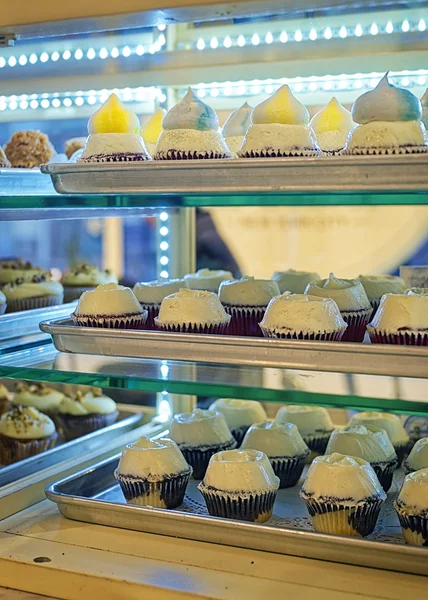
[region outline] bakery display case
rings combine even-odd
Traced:
[[[73,598],[78,585],[83,598],[122,595],[201,598],[256,598],[269,591],[354,599],[353,585],[360,581],[364,597],[396,599],[408,585],[423,595],[427,577],[426,515],[406,513],[413,489],[402,487],[406,473],[420,472],[402,460],[416,440],[428,436],[428,350],[421,292],[413,292],[422,302],[416,321],[420,343],[385,343],[363,331],[364,342],[340,339],[352,322],[335,302],[337,330],[332,337],[275,330],[273,324],[254,335],[224,334],[222,329],[162,325],[160,312],[148,328],[81,326],[78,301],[0,315],[0,379],[11,391],[17,382],[41,382],[79,401],[87,385],[119,403],[117,422],[0,469],[0,565],[0,586],[62,598]],[[428,227],[428,140],[386,147],[369,145],[367,151],[350,151],[302,147],[259,148],[270,126],[311,128],[309,121],[335,95],[347,108],[365,92],[388,94],[373,104],[379,115],[392,92],[396,118],[385,118],[386,123],[422,123],[407,93],[419,104],[428,82],[428,36],[424,2],[370,6],[315,2],[309,12],[290,2],[189,2],[150,2],[143,8],[127,0],[119,10],[108,3],[72,8],[48,2],[42,14],[16,12],[11,5],[0,21],[0,68],[6,74],[0,102],[0,135],[10,139],[22,130],[41,128],[59,150],[66,138],[84,133],[89,118],[89,136],[136,135],[131,128],[104,132],[104,112],[114,94],[114,111],[146,117],[161,109],[172,115],[168,133],[183,130],[174,107],[189,103],[189,112],[203,110],[208,124],[196,132],[214,134],[211,161],[205,150],[159,146],[141,158],[92,160],[87,140],[78,163],[57,156],[36,168],[0,167],[0,232],[15,223],[53,224],[68,221],[78,228],[95,221],[102,234],[95,261],[109,269],[119,264],[119,280],[131,286],[148,271],[162,282],[195,273],[201,265],[201,215],[209,215],[236,268],[229,270],[264,278],[288,266],[326,275],[333,269],[354,278],[360,273],[397,272],[401,265],[409,264],[405,287],[425,287],[409,277],[422,277]],[[288,487],[278,477],[276,456],[245,444],[249,422],[239,436],[223,413],[232,440],[222,439],[210,455],[209,430],[202,425],[221,399],[258,405],[269,430],[292,424],[305,448],[299,474]],[[332,432],[350,426],[350,438],[381,436],[377,425],[355,423],[363,412],[389,414],[403,437],[397,440],[383,432],[394,458],[375,459],[360,441],[342,456],[326,446]],[[182,472],[146,492],[150,476],[142,479],[123,468],[135,468],[132,451],[144,465],[144,450],[175,452],[182,453],[201,482]],[[245,101],[256,107],[250,127],[258,127],[251,149],[242,145],[223,156],[217,146],[218,124]],[[324,428],[309,432],[289,415],[283,424],[279,416],[289,405],[310,411],[327,408],[330,427],[322,451],[316,444]],[[150,247],[150,272],[124,250],[130,223],[151,221],[151,236],[134,238],[131,245]],[[196,415],[199,442],[209,455],[202,471],[193,453],[200,448],[173,429],[180,413]],[[356,487],[343,499],[336,468],[366,480],[365,496],[352,504],[360,492]],[[247,462],[266,461],[261,492],[245,488]],[[333,274],[317,283],[312,302],[328,303],[323,290],[338,281]],[[278,99],[290,109],[291,121],[272,121]],[[214,268],[229,269],[215,239]],[[370,125],[363,105],[358,128]],[[221,464],[216,473],[208,459],[215,454]],[[316,496],[326,480],[330,496]],[[402,104],[408,101],[411,118],[403,117]],[[319,586],[308,584],[314,572],[321,578]],[[229,488],[234,476],[243,488]]]

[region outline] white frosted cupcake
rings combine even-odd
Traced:
[[[350,112],[342,106],[334,96],[328,104],[311,119],[310,124],[316,136],[319,147],[325,155],[335,155],[340,153],[345,146],[349,133],[355,125]]]
[[[193,475],[195,479],[201,479],[203,478],[210,459],[212,455],[219,451],[232,449],[236,447],[236,443],[230,431],[222,414],[218,412],[199,409],[195,409],[189,413],[181,413],[174,415],[169,432],[170,436],[177,444],[187,461],[193,467]]]
[[[263,337],[259,324],[271,299],[280,294],[278,286],[276,282],[271,280],[262,280],[251,277],[244,277],[238,280],[232,280],[224,281],[220,284],[219,291],[219,298],[226,311],[231,317],[231,321],[229,327],[229,334],[241,336],[252,336]]]
[[[288,85],[282,85],[270,98],[256,106],[251,115],[251,123],[238,156],[244,158],[271,157],[291,157],[320,155],[314,132],[309,125],[309,111],[294,96]]]
[[[404,281],[401,277],[388,275],[359,275],[357,279],[362,283],[373,310],[371,317],[373,317],[380,303],[381,298],[385,293],[400,294],[405,293],[406,285]]]
[[[276,415],[275,420],[280,423],[292,423],[296,425],[304,441],[312,452],[311,458],[317,454],[324,454],[331,435],[334,430],[334,426],[329,414],[325,408],[317,406],[293,405],[287,405],[280,408]]]
[[[297,427],[291,423],[282,423],[275,421],[265,421],[265,422],[252,425],[247,432],[241,445],[241,449],[251,449],[260,451],[265,453],[269,460],[275,473],[280,480],[280,489],[285,488],[292,487],[297,484],[303,471],[306,460],[310,453],[310,451],[300,434]]]
[[[298,271],[291,269],[284,271],[276,271],[272,276],[272,280],[276,281],[281,293],[289,292],[295,294],[303,294],[308,284],[315,280],[319,280],[320,278],[319,274],[314,272]]]
[[[83,263],[74,267],[64,274],[61,280],[64,290],[64,303],[71,302],[79,298],[83,292],[95,289],[99,285],[111,283],[118,283],[118,278],[110,269],[99,269],[97,266]]]
[[[220,284],[224,281],[233,279],[233,275],[230,271],[220,270],[212,270],[207,268],[203,268],[194,273],[186,274],[184,277],[187,283],[187,287],[196,290],[201,290],[218,293]]]
[[[156,151],[156,146],[159,138],[163,130],[162,123],[167,111],[162,108],[158,108],[154,114],[141,126],[140,132],[149,153],[152,157]]]
[[[407,474],[421,469],[428,468],[428,437],[425,437],[418,440],[415,444],[407,457],[404,462],[404,469]]]
[[[163,330],[174,332],[181,332],[207,334],[222,334],[226,332],[230,321],[230,317],[225,311],[217,295],[211,292],[199,290],[180,289],[180,291],[165,297],[161,304],[158,317],[154,319],[156,328]]]
[[[380,484],[374,471],[368,462],[360,458],[334,454],[317,457],[310,466],[300,494],[305,503],[315,530],[319,532],[341,535],[366,537],[372,533],[375,527],[382,503],[386,499],[386,495]]]
[[[229,150],[219,129],[219,121],[216,111],[200,100],[190,87],[183,99],[168,112],[162,121],[163,131],[158,139],[154,160],[180,160],[232,158],[233,154]]]
[[[410,439],[408,434],[397,415],[391,413],[377,412],[361,412],[353,415],[349,422],[349,426],[359,425],[363,425],[370,429],[374,427],[385,430],[396,452],[400,464],[410,449],[411,445]]]
[[[11,399],[12,404],[16,406],[33,407],[45,414],[53,418],[58,411],[60,403],[64,398],[64,394],[56,389],[50,388],[41,382],[30,383],[18,382],[15,387],[15,392]]]
[[[417,294],[385,294],[382,298],[379,307],[367,328],[372,343],[407,345],[428,346],[428,296]]]
[[[332,272],[329,277],[325,279],[314,281],[308,285],[305,291],[306,294],[333,299],[336,303],[344,320],[347,324],[347,328],[342,337],[342,341],[362,342],[366,331],[366,327],[370,319],[372,312],[372,308],[362,284],[359,280],[337,279]]]
[[[399,519],[404,539],[407,544],[422,546],[428,546],[428,468],[424,468],[407,475],[398,498],[394,505],[396,511]]]
[[[222,134],[229,149],[229,150],[235,154],[239,151],[241,147],[248,129],[251,123],[251,115],[253,108],[246,101],[242,106],[231,113],[222,128]]]
[[[117,420],[119,413],[115,402],[107,396],[99,389],[94,389],[84,393],[77,391],[74,397],[64,396],[58,407],[58,411],[56,419],[63,432],[66,439],[69,440],[85,435],[102,428],[111,425]]]
[[[63,287],[59,282],[53,281],[47,275],[34,275],[30,278],[18,278],[12,283],[8,283],[2,287],[2,292],[6,298],[7,308],[7,312],[15,312],[47,307],[62,304],[64,292]]]
[[[310,295],[285,293],[272,299],[268,306],[260,325],[263,335],[269,338],[293,340],[310,340],[339,341],[346,331],[347,326],[334,300]]]
[[[187,287],[187,281],[183,279],[171,279],[167,280],[156,280],[148,282],[137,282],[132,289],[134,293],[140,303],[143,310],[147,311],[148,316],[144,326],[146,330],[151,330],[155,329],[154,319],[158,316],[160,307],[162,302],[165,297]]]
[[[339,429],[333,432],[331,436],[325,452],[327,455],[335,453],[361,458],[369,462],[376,474],[383,489],[387,492],[391,487],[394,471],[398,463],[396,452],[385,430],[372,427],[370,430],[363,425],[355,425]]]
[[[158,508],[173,509],[182,504],[185,494],[186,488],[193,469],[188,464],[177,446],[172,440],[162,438],[154,441],[142,436],[137,442],[127,445],[122,452],[115,474],[127,502],[133,504]]]
[[[237,399],[219,398],[209,406],[209,411],[218,411],[223,415],[230,430],[233,436],[239,445],[242,441],[246,433],[251,425],[261,422],[266,420],[267,416],[263,407],[259,402],[250,400]]]
[[[12,410],[5,413],[0,417],[0,464],[7,465],[30,457],[41,453],[54,447],[57,439],[57,435],[54,423],[48,416],[40,412],[35,407],[27,407],[15,406]]]
[[[143,310],[140,304],[131,289],[112,283],[100,285],[93,290],[84,292],[80,298],[74,313],[72,313],[72,318],[75,324],[80,326],[122,329],[142,329],[147,318],[147,311]]]
[[[387,73],[373,90],[365,93],[354,102],[352,109],[352,117],[358,125],[351,133],[348,139],[345,154],[381,154],[385,155],[390,154],[424,153],[428,151],[428,146],[425,135],[425,127],[421,120],[422,114],[421,102],[413,93],[406,89],[396,87],[389,82]]]
[[[271,517],[275,500],[279,486],[279,479],[274,473],[268,458],[263,452],[252,450],[232,450],[217,453],[211,458],[204,479],[198,486],[205,500],[210,515],[225,518],[264,523]]]

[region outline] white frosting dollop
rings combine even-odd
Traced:
[[[40,439],[48,437],[55,433],[55,426],[52,420],[46,415],[40,412],[35,407],[16,407],[9,411],[3,414],[0,419],[0,434],[12,439],[23,440]]]
[[[291,269],[283,271],[276,271],[272,276],[272,280],[277,282],[281,293],[288,292],[299,294],[303,294],[308,284],[315,280],[319,280],[320,278],[319,274],[314,272],[299,271]]]
[[[302,437],[304,438],[321,434],[331,433],[334,429],[333,423],[326,409],[318,406],[294,405],[287,405],[280,408],[276,415],[275,420],[280,423],[292,423],[296,425]]]
[[[309,468],[306,479],[303,485],[301,494],[303,498],[310,497],[320,501],[324,501],[333,498],[343,504],[351,505],[375,496],[380,499],[386,499],[386,495],[381,486],[373,469],[368,462],[360,458],[335,453],[316,457]]]
[[[279,487],[279,479],[274,473],[271,465],[266,455],[262,452],[254,450],[229,450],[214,454],[211,458],[202,485],[229,492],[254,492],[276,491]]]
[[[138,314],[142,311],[141,306],[131,289],[114,283],[100,285],[93,290],[87,291],[82,294],[78,302],[75,313],[82,315],[113,315]]]
[[[366,310],[371,308],[367,295],[361,282],[357,280],[340,279],[335,277],[331,272],[329,278],[315,281],[309,284],[305,290],[305,294],[313,295],[321,297],[333,299],[341,312]]]
[[[148,282],[138,282],[133,286],[133,291],[138,300],[142,304],[160,304],[165,297],[187,287],[187,281],[183,279],[170,279],[168,280],[156,280]]]
[[[416,471],[424,468],[428,468],[428,437],[426,437],[418,440],[412,449],[405,462],[408,468]]]
[[[187,282],[188,288],[196,290],[203,290],[218,293],[219,287],[222,281],[234,279],[231,271],[219,270],[212,270],[207,268],[203,268],[194,273],[187,274],[183,277]]]
[[[174,416],[171,423],[169,433],[172,439],[181,447],[209,447],[222,445],[228,442],[233,442],[233,437],[227,425],[224,416],[219,412],[195,408],[192,412],[186,413],[179,413]]]
[[[411,295],[403,294],[385,294],[381,299],[380,304],[368,328],[382,331],[389,333],[407,330],[408,331],[426,330],[428,327],[428,296],[416,294]]]
[[[57,390],[47,387],[42,384],[34,384],[28,385],[23,383],[19,383],[16,388],[15,394],[11,400],[13,404],[18,405],[33,407],[41,411],[54,411],[57,409],[64,397],[63,393]]]
[[[267,306],[272,298],[280,294],[279,287],[275,281],[269,280],[254,279],[254,277],[243,277],[238,280],[228,280],[221,282],[218,293],[220,300],[224,305],[243,306]]]
[[[124,475],[128,475],[151,481],[157,481],[169,475],[176,475],[190,470],[190,468],[181,452],[175,442],[169,439],[163,438],[156,440],[151,440],[143,435],[139,440],[134,443],[127,445],[122,452],[119,462],[117,473]]]
[[[277,421],[265,421],[265,422],[252,425],[247,432],[241,445],[241,449],[251,449],[263,452],[270,458],[294,457],[309,454],[309,449],[299,433],[297,426],[291,423],[281,423]]]
[[[294,332],[315,333],[330,333],[341,330],[345,330],[347,326],[342,317],[336,302],[332,299],[302,294],[288,294],[287,292],[272,299],[269,304],[261,323],[260,324],[261,328],[278,333]]]
[[[362,412],[353,415],[349,422],[349,426],[359,425],[363,425],[369,429],[373,427],[385,430],[394,446],[409,442],[409,436],[401,423],[400,418],[396,415],[391,413],[377,412]]]
[[[340,454],[361,458],[371,463],[384,462],[390,461],[396,458],[396,454],[393,446],[385,430],[374,428],[368,429],[363,425],[354,425],[333,431],[326,449],[325,454],[339,453]]]
[[[117,409],[116,403],[112,399],[105,395],[100,391],[88,391],[87,393],[83,394],[79,391],[74,398],[65,395],[58,408],[59,412],[63,414],[78,416],[93,414],[109,414],[114,413]]]
[[[406,286],[405,282],[401,277],[388,275],[359,275],[358,279],[362,284],[367,295],[370,301],[378,301],[384,294],[389,293],[400,294],[405,292]]]
[[[398,503],[403,503],[405,508],[410,509],[415,509],[422,512],[427,513],[428,509],[428,467],[414,472],[406,476],[398,498]]]
[[[189,129],[194,129],[198,131],[204,131],[211,130],[218,131],[219,127],[219,121],[215,110],[210,107],[201,100],[193,91],[189,86],[187,93],[180,102],[170,109],[163,119],[162,126],[164,130]]]
[[[266,420],[267,416],[263,407],[259,402],[250,400],[237,399],[219,398],[210,405],[209,410],[219,412],[224,416],[227,424],[231,430],[241,427],[246,427],[259,422]]]
[[[215,293],[201,290],[180,289],[180,291],[174,294],[165,297],[162,302],[157,320],[161,324],[178,324],[180,323],[202,325],[218,325],[228,323],[230,319]]]

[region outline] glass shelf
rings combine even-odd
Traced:
[[[0,377],[21,380],[37,380],[49,382],[96,386],[101,387],[208,397],[225,397],[251,399],[269,402],[304,404],[319,404],[327,406],[354,409],[378,409],[413,414],[428,414],[428,379],[376,376],[253,367],[242,367],[186,362],[120,358],[86,355],[58,353],[51,344],[42,347],[18,351],[0,359]]]

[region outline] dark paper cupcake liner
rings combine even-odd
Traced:
[[[309,449],[316,455],[324,455],[330,438],[333,431],[330,432],[326,432],[318,435],[306,436],[302,436]]]
[[[139,162],[151,160],[151,158],[148,154],[125,152],[116,152],[118,153],[106,154],[96,154],[86,157],[81,157],[78,162],[83,163],[101,163],[124,162]]]
[[[147,313],[143,311],[144,312],[125,315],[115,315],[117,316],[101,315],[95,316],[72,313],[72,317],[74,324],[79,326],[100,328],[117,329],[143,329],[147,317]]]
[[[155,322],[155,318],[157,318],[161,304],[141,304],[142,309],[147,312],[147,318],[144,324],[144,330],[156,330]]]
[[[388,492],[392,484],[393,476],[395,470],[398,464],[398,460],[395,459],[387,462],[370,463],[377,476],[378,480],[385,492]]]
[[[48,307],[53,306],[59,305],[63,303],[63,293],[58,295],[54,295],[32,298],[25,298],[13,300],[8,300],[7,305],[7,312],[9,313]]]
[[[307,458],[309,455],[309,451],[302,455],[294,457],[276,458],[269,458],[270,461],[275,474],[280,480],[280,489],[290,488],[297,484],[302,474]]]
[[[377,498],[369,499],[361,505],[352,506],[341,504],[339,500],[336,502],[325,502],[317,501],[302,494],[304,500],[309,514],[311,518],[314,529],[319,532],[341,535],[356,536],[366,537],[374,531],[381,507],[383,501]]]
[[[194,479],[200,480],[204,478],[210,459],[215,453],[222,451],[235,449],[237,444],[235,440],[231,440],[231,441],[204,449],[192,448],[179,447],[187,462],[193,468],[193,475]]]
[[[380,299],[376,299],[378,300],[369,300],[372,308],[372,311],[369,322],[372,320],[378,309],[380,304]]]
[[[312,149],[291,149],[287,152],[282,152],[278,150],[270,149],[271,150],[265,149],[257,151],[253,150],[249,151],[242,151],[238,152],[238,158],[285,158],[289,157],[293,158],[304,157],[322,156],[321,151]]]
[[[157,152],[152,159],[157,160],[191,160],[214,159],[233,159],[233,153],[220,153],[216,152],[196,151],[183,151],[172,149],[165,152]]]
[[[339,341],[341,340],[345,330],[340,330],[332,332],[320,332],[316,333],[298,332],[279,332],[259,325],[264,337],[273,339],[294,340],[302,340],[335,341]]]
[[[201,483],[197,486],[204,498],[208,511],[211,516],[261,523],[266,522],[271,517],[275,500],[277,494],[276,490],[263,493],[245,493],[240,497],[239,492],[233,493],[212,488]]]
[[[250,427],[248,424],[248,426],[244,425],[244,426],[234,428],[230,428],[232,434],[236,441],[238,446],[240,446],[241,445],[246,434]]]
[[[158,318],[154,319],[156,329],[163,331],[187,333],[197,334],[222,335],[227,333],[230,320],[230,316],[229,319],[226,323],[211,325],[206,325],[190,323],[176,324],[160,324]]]
[[[388,333],[369,326],[367,329],[370,337],[371,343],[384,344],[405,345],[428,346],[428,332],[424,331],[420,332],[411,332],[407,331],[392,333]]]
[[[404,538],[407,544],[413,545],[424,546],[428,547],[428,515],[409,515],[402,504],[396,501],[394,507],[398,517]]]
[[[355,147],[350,150],[344,150],[343,154],[358,155],[391,155],[414,154],[419,154],[428,152],[428,145],[424,145],[422,146],[397,146],[386,148],[375,148],[359,147]]]
[[[79,299],[84,292],[93,290],[98,286],[64,286],[64,303],[68,303],[73,301]]]
[[[150,481],[146,479],[139,479],[134,476],[121,474],[115,471],[115,476],[118,481],[127,502],[131,504],[136,504],[142,506],[151,506],[155,508],[159,508],[174,509],[181,505],[184,499],[186,489],[192,472],[191,467],[189,470],[175,475],[166,475],[164,479],[159,481]]]
[[[393,444],[398,459],[398,463],[397,467],[400,467],[403,461],[408,455],[413,447],[415,442],[412,440],[410,440],[402,444]]]
[[[228,305],[224,305],[225,310],[231,317],[231,319],[228,330],[228,335],[244,336],[263,337],[263,334],[259,326],[260,321],[262,320],[266,309],[266,307],[243,307]]]
[[[369,309],[358,311],[341,312],[342,317],[348,326],[343,335],[341,341],[354,342],[362,342],[365,335],[367,325],[370,321],[372,310],[371,306]]]
[[[58,436],[55,431],[51,436],[39,439],[23,440],[16,439],[0,434],[0,465],[8,465],[41,453],[46,451],[54,447]]]
[[[67,441],[74,439],[93,432],[105,427],[109,426],[116,422],[116,421],[120,412],[116,411],[114,413],[106,414],[72,415],[57,413],[55,419],[62,431],[64,436]]]

